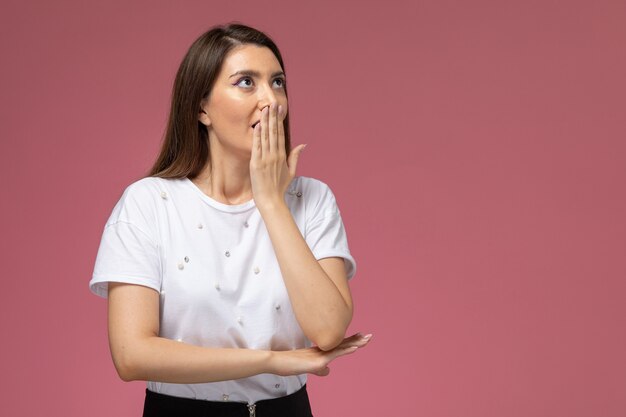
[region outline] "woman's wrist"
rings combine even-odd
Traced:
[[[270,351],[272,350],[268,351],[269,355],[267,363],[268,367],[268,373],[274,374],[277,375],[281,375],[280,370],[278,364],[280,360],[280,351]]]
[[[289,363],[287,355],[293,354],[293,351],[269,351],[270,355],[268,361],[269,373],[276,375],[283,376],[288,376],[297,375],[298,373],[293,369],[289,370],[287,364]]]

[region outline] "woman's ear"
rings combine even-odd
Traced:
[[[206,111],[205,110],[201,108],[199,111],[198,115],[198,119],[203,125],[207,126],[207,127],[211,125],[211,122]]]
[[[208,115],[207,110],[206,112],[205,107],[207,103],[207,99],[206,97],[201,100],[200,104],[200,108],[198,114],[198,119],[203,125],[207,126],[207,127],[211,125],[211,122]]]

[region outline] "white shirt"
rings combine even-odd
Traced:
[[[207,196],[190,179],[169,179],[146,177],[128,186],[118,202],[105,226],[89,288],[97,295],[107,297],[108,282],[122,282],[146,286],[160,292],[160,336],[198,346],[276,350],[288,350],[312,346],[296,320],[265,224],[253,200],[237,205],[226,205]],[[356,264],[349,251],[345,231],[334,196],[326,184],[312,178],[296,177],[290,185],[285,200],[299,229],[316,258],[344,257],[348,279],[355,274]],[[269,374],[261,374],[237,380],[197,384],[177,384],[148,381],[146,386],[152,391],[174,396],[219,401],[233,401],[254,403],[260,400],[288,395],[300,389],[306,382],[306,374],[286,377]]]

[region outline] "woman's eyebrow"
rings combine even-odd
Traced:
[[[230,78],[237,75],[244,75],[256,77],[260,77],[260,73],[258,71],[250,70],[239,70],[228,77]],[[285,75],[283,71],[279,71],[274,73],[271,75],[272,78],[281,75]]]

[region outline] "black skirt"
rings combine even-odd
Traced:
[[[232,402],[210,401],[176,397],[158,393],[146,389],[146,396],[144,406],[143,417],[313,417],[305,384],[298,392],[282,397],[259,401],[251,405],[239,402]]]

